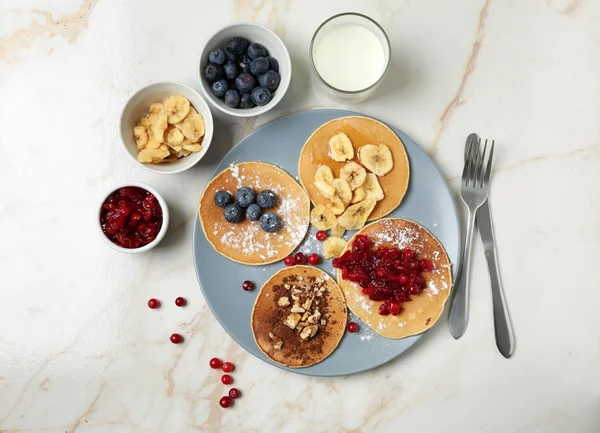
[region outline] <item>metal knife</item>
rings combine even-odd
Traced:
[[[498,349],[503,356],[508,358],[513,354],[515,345],[515,338],[506,302],[500,277],[490,208],[489,197],[478,210],[476,214],[476,224],[479,230],[483,244],[489,271],[492,291],[495,334],[496,342]],[[472,133],[467,138],[466,144],[471,138],[478,139],[478,134]]]

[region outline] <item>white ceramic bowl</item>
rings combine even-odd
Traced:
[[[184,84],[175,82],[160,82],[145,86],[133,94],[122,110],[120,122],[120,132],[124,148],[127,153],[137,164],[154,173],[161,174],[172,174],[181,172],[193,166],[201,160],[207,152],[211,143],[214,129],[212,116],[209,106],[197,91]],[[202,143],[202,150],[181,158],[176,162],[161,164],[148,164],[140,163],[137,159],[138,151],[136,145],[133,130],[139,120],[147,114],[150,103],[161,102],[174,95],[181,95],[187,98],[198,113],[203,116],[205,125],[205,133]]]
[[[219,110],[236,117],[252,117],[265,113],[278,104],[288,89],[292,73],[291,62],[288,50],[280,38],[271,30],[261,25],[249,22],[240,22],[223,28],[215,33],[207,42],[201,54],[198,69],[198,76],[204,96]],[[228,41],[235,36],[241,36],[246,38],[251,42],[261,43],[267,49],[268,53],[278,61],[281,80],[279,86],[273,94],[271,100],[268,104],[247,109],[231,108],[226,105],[223,100],[213,95],[210,85],[204,77],[204,69],[208,61],[208,53],[212,50],[218,48],[225,49]]]
[[[132,254],[141,253],[150,250],[160,243],[167,231],[169,223],[169,211],[166,202],[159,192],[150,186],[141,182],[131,181],[117,184],[110,189],[101,197],[96,216],[96,225],[100,235],[107,245],[108,245],[115,250],[123,253]],[[163,215],[163,220],[161,228],[156,238],[148,244],[138,248],[124,248],[114,243],[107,237],[102,228],[100,221],[102,206],[109,196],[118,189],[126,186],[138,187],[152,193],[157,199],[161,207]]]

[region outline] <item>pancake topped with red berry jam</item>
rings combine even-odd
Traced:
[[[427,229],[412,221],[396,218],[385,218],[366,226],[356,234],[348,243],[344,253],[333,261],[333,266],[338,269],[338,283],[343,291],[349,308],[364,322],[381,335],[388,338],[397,339],[419,334],[430,328],[439,318],[450,293],[452,282],[451,264],[443,246]]]

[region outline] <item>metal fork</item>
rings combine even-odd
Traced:
[[[467,229],[462,258],[454,291],[449,318],[450,333],[457,339],[464,335],[468,322],[469,296],[469,276],[471,253],[471,249],[477,209],[485,202],[489,193],[489,185],[494,147],[494,141],[492,141],[486,167],[484,168],[486,157],[488,140],[486,138],[483,152],[480,153],[481,139],[477,140],[471,139],[468,148],[467,157],[463,171],[461,189],[461,198],[468,209]]]

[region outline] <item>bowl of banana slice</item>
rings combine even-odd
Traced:
[[[174,174],[189,169],[202,159],[208,150],[213,136],[213,118],[207,103],[194,89],[181,83],[173,82],[161,82],[148,85],[133,94],[122,110],[120,122],[120,131],[124,149],[133,160],[149,171],[160,174]]]

